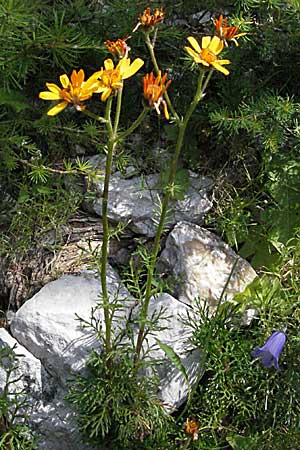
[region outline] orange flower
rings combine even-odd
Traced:
[[[99,87],[99,82],[92,76],[86,81],[84,81],[85,75],[82,69],[78,71],[73,70],[70,80],[66,74],[60,75],[60,81],[63,89],[52,83],[46,83],[48,91],[39,92],[39,98],[46,100],[63,100],[62,102],[57,104],[47,112],[48,115],[53,116],[64,110],[69,104],[73,104],[74,108],[79,111],[85,109],[85,105],[81,103],[92,97],[93,93],[97,91]]]
[[[220,60],[216,57],[223,49],[224,45],[222,40],[219,37],[215,36],[211,38],[210,36],[204,36],[202,39],[202,49],[194,37],[189,37],[187,38],[189,42],[193,48],[185,47],[185,49],[187,52],[193,59],[195,63],[200,63],[207,67],[212,66],[212,67],[226,75],[230,73],[225,67],[224,69],[223,65],[231,64],[229,60]]]
[[[167,120],[169,119],[169,115],[166,102],[163,98],[163,95],[166,91],[171,82],[171,79],[165,84],[167,76],[167,72],[162,78],[161,75],[161,70],[156,78],[153,73],[147,74],[143,77],[143,86],[144,96],[148,101],[150,107],[154,107],[159,115],[161,110],[159,108],[162,103],[163,106],[164,114]]]
[[[232,41],[234,42],[237,47],[239,43],[235,40],[239,38],[246,35],[246,33],[238,33],[240,27],[236,26],[227,26],[227,18],[223,18],[222,14],[221,16],[220,14],[219,18],[214,20],[214,24],[216,28],[216,35],[225,42],[225,45],[227,45],[227,41]]]
[[[112,41],[108,40],[105,41],[105,45],[107,49],[110,53],[118,58],[128,57],[128,52],[130,51],[130,47],[128,46],[126,42],[130,37],[131,36],[126,36],[122,39],[118,38],[116,41]]]
[[[136,26],[133,31],[134,32],[141,26],[146,30],[147,30],[154,26],[158,23],[163,21],[164,19],[165,13],[163,8],[155,8],[153,14],[151,14],[151,11],[149,7],[144,10],[143,14],[140,15],[138,24]]]
[[[97,93],[102,93],[101,98],[102,101],[106,101],[108,97],[112,94],[112,92],[123,87],[123,80],[128,78],[134,75],[143,65],[144,61],[137,57],[131,64],[129,58],[123,57],[115,68],[113,62],[110,58],[104,61],[104,70],[102,67],[100,71],[93,74],[94,79],[99,79]]]
[[[193,441],[196,441],[198,438],[198,433],[199,425],[194,419],[190,419],[188,417],[184,425],[184,430],[186,433],[187,434],[193,437]]]

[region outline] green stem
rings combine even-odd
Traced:
[[[120,115],[121,111],[122,98],[123,88],[119,89],[118,90],[117,102],[116,111],[114,125],[113,130],[114,138],[116,137],[119,124]]]
[[[84,109],[80,111],[82,112],[82,113],[91,118],[98,121],[99,122],[103,123],[107,123],[107,119],[97,115],[85,109]]]
[[[160,70],[155,56],[154,47],[152,43],[150,38],[149,33],[145,33],[146,44],[148,48],[152,62],[153,63],[156,74],[157,75],[159,74]],[[165,99],[170,110],[178,125],[180,123],[180,119],[168,95],[167,91],[163,94],[165,98]]]
[[[106,354],[109,355],[111,351],[111,319],[109,299],[107,287],[107,274],[106,276],[107,268],[108,251],[109,237],[109,227],[107,213],[108,200],[109,184],[112,165],[112,158],[115,145],[114,138],[114,134],[112,126],[110,114],[111,114],[112,96],[110,96],[107,101],[105,114],[107,133],[108,131],[108,147],[107,152],[104,185],[102,207],[103,240],[101,250],[101,268],[100,272],[102,292],[103,309],[104,313],[105,327],[105,342]]]
[[[160,247],[160,242],[168,209],[169,202],[174,185],[176,174],[178,160],[182,146],[187,125],[190,118],[200,100],[202,99],[204,90],[203,89],[203,80],[205,71],[201,71],[200,76],[199,74],[197,89],[194,97],[187,111],[183,121],[179,122],[179,132],[174,157],[171,163],[167,187],[162,205],[160,219],[157,228],[148,270],[147,277],[144,301],[141,308],[141,316],[140,327],[137,339],[134,359],[134,363],[136,366],[140,358],[140,356],[144,339],[149,304],[152,292],[152,281],[157,257]],[[206,76],[210,78],[212,71]],[[205,82],[204,86],[207,87],[207,82]]]
[[[148,112],[149,110],[148,108],[144,108],[143,110],[138,117],[132,124],[128,129],[116,136],[116,141],[122,140],[124,139],[134,131],[141,123]]]
[[[146,113],[146,109],[141,113],[137,120],[133,123],[131,127],[119,136],[117,135],[121,110],[122,100],[122,89],[119,89],[118,92],[116,110],[114,122],[112,126],[111,114],[112,96],[108,97],[105,114],[105,119],[108,136],[108,140],[106,162],[104,185],[103,191],[102,208],[103,242],[102,240],[101,255],[101,269],[100,273],[102,290],[102,296],[104,316],[105,326],[105,343],[106,353],[108,357],[107,363],[109,368],[111,363],[110,354],[112,349],[111,338],[111,329],[113,317],[113,313],[111,313],[107,286],[107,268],[109,239],[109,226],[107,214],[110,176],[112,168],[112,161],[115,148],[117,143],[120,139],[125,137],[131,132],[140,124]]]

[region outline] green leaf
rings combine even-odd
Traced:
[[[226,439],[228,443],[232,446],[233,450],[248,450],[253,449],[258,447],[251,446],[257,444],[257,440],[255,436],[253,438],[252,436],[248,437],[244,437],[237,435],[233,435],[231,436],[227,436]]]
[[[169,359],[182,374],[187,384],[188,390],[190,396],[190,385],[185,367],[182,363],[180,358],[174,350],[168,345],[162,342],[158,339],[156,339],[156,341],[159,346],[164,352]]]

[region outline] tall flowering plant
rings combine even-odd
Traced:
[[[201,45],[194,36],[186,37],[190,45],[183,48],[197,69],[198,75],[194,96],[187,110],[183,112],[177,112],[167,90],[170,80],[165,85],[167,74],[162,75],[155,53],[155,44],[158,28],[164,19],[165,13],[164,8],[155,8],[152,14],[150,8],[146,8],[139,17],[138,22],[133,31],[142,31],[145,41],[154,69],[154,74],[148,75],[144,78],[144,96],[148,99],[150,107],[154,107],[158,114],[160,114],[160,105],[162,105],[166,119],[171,119],[176,125],[178,130],[176,147],[170,165],[168,179],[162,203],[160,216],[149,264],[145,291],[141,306],[140,324],[135,353],[135,364],[140,360],[143,343],[148,332],[146,328],[148,308],[153,291],[153,277],[161,239],[167,215],[169,203],[175,192],[175,180],[178,161],[183,144],[188,123],[199,102],[203,99],[210,79],[215,71],[219,72],[227,76],[230,72],[225,66],[231,64],[230,60],[219,58],[224,48],[225,40],[218,35],[218,29],[215,36],[202,36]]]
[[[107,152],[102,207],[103,239],[101,253],[100,275],[102,290],[102,305],[104,313],[104,323],[105,362],[109,374],[113,364],[114,347],[112,341],[112,325],[114,312],[109,295],[106,278],[109,240],[109,226],[107,212],[109,197],[109,186],[113,157],[118,143],[123,140],[140,125],[149,111],[163,116],[165,120],[172,120],[177,128],[177,141],[170,164],[168,178],[161,204],[161,210],[153,246],[147,266],[147,277],[144,291],[138,300],[140,307],[138,332],[133,351],[132,366],[136,373],[143,355],[143,345],[149,330],[148,312],[150,299],[155,291],[153,278],[162,235],[167,215],[169,203],[175,192],[175,180],[178,161],[183,144],[188,123],[198,104],[203,99],[211,77],[217,72],[228,77],[230,60],[222,57],[225,39],[233,38],[236,30],[229,30],[222,18],[215,22],[218,35],[198,37],[192,36],[187,37],[188,44],[183,49],[191,62],[191,66],[197,69],[197,80],[194,87],[194,93],[190,103],[186,110],[177,112],[168,92],[172,90],[171,80],[167,72],[163,73],[155,56],[154,42],[157,38],[158,28],[164,22],[165,12],[163,8],[155,8],[153,12],[148,6],[140,15],[133,32],[142,32],[153,66],[153,71],[144,74],[141,95],[142,112],[126,131],[119,131],[119,123],[122,110],[122,95],[127,80],[143,70],[144,60],[137,58],[132,60],[129,56],[130,48],[127,43],[129,36],[112,41],[108,39],[105,43],[107,49],[115,60],[106,58],[99,70],[90,75],[85,81],[85,70],[73,71],[70,77],[65,74],[60,76],[61,87],[53,83],[46,83],[47,91],[40,92],[39,97],[44,100],[57,102],[48,109],[48,116],[54,116],[69,107],[94,119],[105,129],[107,137]],[[101,104],[105,105],[104,114],[97,115],[89,110],[89,101],[94,97],[98,103],[101,111]]]

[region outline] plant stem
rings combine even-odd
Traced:
[[[91,118],[98,121],[99,122],[103,123],[107,123],[107,119],[97,115],[88,110],[84,109],[80,111],[82,112],[82,113]]]
[[[108,131],[108,144],[106,162],[104,185],[102,204],[103,240],[101,250],[101,268],[100,273],[102,292],[103,309],[104,313],[105,327],[105,347],[107,356],[111,353],[111,320],[110,307],[107,286],[106,272],[107,272],[108,247],[109,241],[109,229],[107,213],[108,200],[109,184],[112,165],[112,158],[115,145],[114,138],[114,133],[110,116],[111,112],[112,96],[110,96],[107,101],[105,114],[107,133]]]
[[[175,180],[178,160],[182,146],[185,133],[188,122],[197,105],[203,96],[203,88],[204,71],[201,71],[198,80],[197,90],[183,120],[179,124],[179,132],[174,156],[170,168],[167,187],[162,205],[161,214],[156,233],[149,265],[148,269],[144,301],[141,308],[141,320],[136,346],[134,358],[134,364],[136,365],[140,359],[140,358],[146,325],[148,309],[152,291],[152,281],[157,257],[160,247],[160,241],[163,231],[169,203],[173,189]],[[207,76],[204,87],[206,87],[213,71],[210,71]]]
[[[156,74],[157,75],[159,74],[160,70],[155,56],[154,47],[150,39],[149,33],[145,33],[145,36],[146,44],[148,48],[152,62],[153,63]],[[164,95],[165,99],[172,114],[175,119],[176,123],[179,125],[181,121],[177,113],[174,108],[172,103],[168,95],[167,91],[165,91],[163,95]]]
[[[144,108],[143,110],[138,117],[132,124],[128,129],[116,136],[116,139],[117,141],[122,140],[125,138],[135,130],[141,123],[148,112],[149,110],[149,108]]]
[[[119,123],[120,116],[121,110],[122,98],[123,88],[122,88],[118,90],[117,102],[115,118],[114,122],[113,133],[113,138],[115,139],[117,134]]]
[[[110,310],[110,305],[107,287],[107,267],[109,240],[109,226],[107,214],[108,203],[109,187],[112,165],[113,154],[118,141],[127,136],[141,123],[147,111],[145,108],[137,120],[133,123],[131,127],[119,136],[117,135],[121,110],[122,100],[122,89],[119,89],[118,92],[116,110],[114,122],[112,126],[111,113],[112,97],[108,97],[105,114],[105,120],[108,136],[108,140],[106,162],[102,204],[102,214],[103,236],[101,251],[101,268],[100,272],[102,292],[103,309],[104,313],[105,329],[105,344],[106,354],[108,358],[107,361],[108,368],[111,364],[110,355],[112,348],[111,338],[113,314]]]

